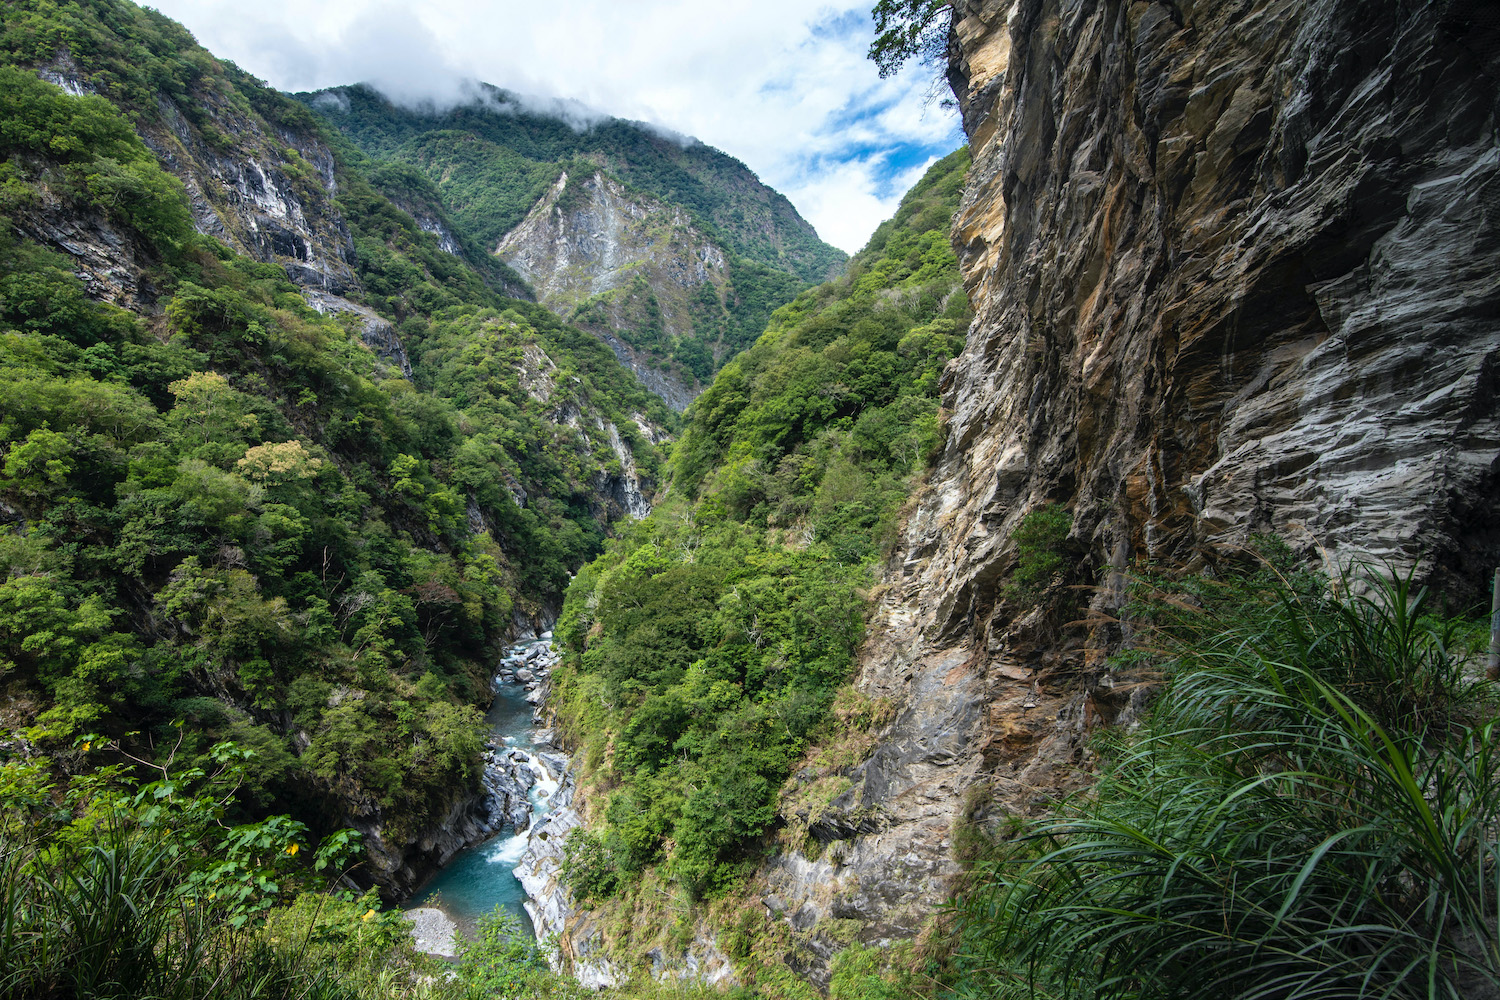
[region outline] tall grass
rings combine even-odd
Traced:
[[[1357,587],[1291,586],[1271,580],[1189,602],[1175,601],[1158,621],[1171,680],[1142,735],[1120,742],[1097,786],[1067,811],[1033,826],[1005,857],[979,866],[973,888],[957,903],[972,990],[982,994],[1163,998],[1476,998],[1500,995],[1500,878],[1496,842],[1500,789],[1493,705],[1451,648],[1455,630],[1428,615],[1428,595],[1408,578],[1374,577]]]
[[[353,997],[324,970],[304,961],[298,948],[272,948],[251,932],[234,929],[183,893],[183,846],[170,835],[143,831],[124,822],[110,821],[99,830],[96,841],[80,846],[42,845],[26,839],[0,844],[0,997],[33,1000],[254,1000],[261,998],[332,1000]]]

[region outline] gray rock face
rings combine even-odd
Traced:
[[[130,242],[101,215],[77,216],[57,205],[45,205],[19,217],[16,221],[18,227],[36,239],[69,255],[74,274],[80,279],[91,297],[129,309],[138,309],[155,299],[157,292],[145,276]]]
[[[302,287],[342,295],[358,286],[352,269],[353,239],[332,201],[337,188],[332,152],[317,139],[285,130],[267,131],[258,120],[214,95],[202,94],[193,98],[210,113],[218,136],[228,137],[228,144],[211,142],[167,97],[158,102],[164,126],[144,126],[141,136],[167,169],[183,181],[192,202],[198,228],[256,259],[281,264],[292,281]]]
[[[357,323],[362,341],[384,360],[396,366],[404,378],[411,379],[412,371],[408,356],[391,323],[370,309],[333,294],[315,289],[305,289],[304,296],[309,305],[320,313],[325,314],[352,316]]]
[[[1254,532],[1275,532],[1335,565],[1355,555],[1412,565],[1452,588],[1471,584],[1500,558],[1494,478],[1500,437],[1494,400],[1500,249],[1496,18],[1470,3],[1434,3],[1399,11],[1377,0],[1263,0],[1239,5],[1024,2],[966,3],[957,28],[961,54],[953,66],[976,156],[955,233],[977,317],[964,353],[948,373],[949,439],[930,492],[912,521],[912,551],[954,584],[940,624],[951,627],[993,602],[991,581],[1013,522],[1042,497],[1069,501],[1094,570],[1107,565],[1116,546],[1153,558],[1188,563]]]
[[[565,173],[516,228],[505,235],[495,252],[532,285],[540,302],[600,337],[643,384],[680,413],[702,389],[688,376],[684,379],[651,363],[666,360],[633,343],[655,329],[675,338],[694,331],[694,301],[706,290],[715,304],[723,302],[728,275],[726,255],[717,244],[695,228],[684,211],[631,192],[605,175],[570,179]],[[569,184],[579,188],[579,195],[568,192]]]
[[[628,978],[628,973],[606,955],[604,938],[587,907],[578,905],[558,876],[568,835],[584,821],[574,806],[575,784],[572,770],[563,771],[561,782],[553,798],[554,811],[529,832],[527,848],[514,872],[528,896],[525,906],[540,941],[555,940],[558,950],[552,957],[555,967],[565,969],[585,987],[596,989],[612,986]],[[731,961],[711,938],[699,933],[678,960],[668,957],[657,948],[648,953],[653,979],[715,984],[736,982]],[[541,753],[549,768],[558,762],[567,766],[566,758]]]
[[[449,862],[459,851],[484,841],[505,827],[524,832],[532,822],[531,791],[545,775],[554,781],[561,773],[567,762],[547,753],[533,753],[492,740],[485,747],[477,790],[460,790],[444,819],[402,840],[392,837],[385,828],[378,808],[372,804],[363,814],[346,817],[348,823],[364,833],[372,876],[392,897],[408,896],[424,876]],[[512,645],[502,663],[531,662],[534,670],[548,672],[559,656],[546,642]],[[498,685],[507,672],[502,670],[491,685]]]
[[[446,864],[460,851],[488,839],[507,825],[523,831],[530,823],[531,809],[528,793],[538,778],[526,753],[493,745],[484,752],[479,792],[460,794],[441,821],[400,841],[392,839],[376,806],[368,814],[345,817],[349,825],[363,832],[371,875],[388,895],[399,898],[409,895],[428,873]]]
[[[492,820],[498,818],[497,829],[504,824],[518,830],[523,830],[530,824],[531,810],[528,794],[538,779],[527,754],[522,751],[497,747],[486,751],[482,783],[488,798],[488,811]]]
[[[585,409],[571,399],[549,411],[547,417],[551,422],[578,430],[585,447],[592,448],[597,436],[610,449],[619,464],[619,472],[600,468],[589,485],[601,502],[597,513],[608,519],[623,516],[640,519],[648,515],[652,509],[648,495],[654,491],[654,483],[639,471],[632,451],[616,425],[592,408]],[[532,344],[524,348],[519,382],[532,398],[541,404],[550,401],[557,388],[557,367],[539,346]],[[653,426],[640,414],[632,414],[637,430],[654,444],[669,439],[663,430]],[[525,493],[515,496],[518,506],[525,506]]]
[[[1122,572],[1138,557],[1191,568],[1265,531],[1335,568],[1353,557],[1391,559],[1464,596],[1500,561],[1496,371],[1500,356],[1500,20],[1489,5],[1457,1],[1396,6],[1379,0],[1179,0],[1176,4],[1095,0],[964,0],[956,11],[951,72],[974,158],[954,233],[975,315],[965,350],[945,372],[946,442],[934,472],[914,503],[863,653],[859,687],[896,705],[895,721],[813,833],[830,843],[818,862],[786,855],[769,869],[769,888],[815,936],[819,921],[846,912],[866,922],[864,935],[908,935],[948,893],[955,829],[1005,814],[1038,815],[1088,776],[1087,731],[1137,716],[1145,688],[1106,672],[1102,656],[1120,637],[1105,627],[1069,646],[1038,615],[1019,615],[1000,590],[1016,559],[1010,535],[1024,515],[1049,500],[1072,509],[1081,581],[1101,581],[1094,606],[1114,610]]]
[[[525,907],[532,920],[539,940],[563,932],[568,918],[576,911],[571,897],[557,879],[567,834],[582,824],[582,819],[572,807],[575,786],[573,776],[570,772],[563,775],[558,791],[554,796],[554,810],[548,817],[529,832],[527,848],[515,872],[528,896]]]
[[[219,94],[204,90],[192,98],[212,124],[212,136],[189,120],[172,99],[158,97],[159,120],[141,117],[136,126],[144,143],[186,188],[197,229],[258,260],[279,263],[297,285],[341,295],[355,288],[352,237],[332,201],[337,188],[333,153],[315,137],[267,126]],[[155,298],[153,289],[141,288],[135,251],[104,226],[73,218],[50,218],[45,207],[16,221],[34,236],[73,255],[92,295],[133,309]],[[38,69],[38,76],[76,95],[95,91],[64,48],[51,65]]]

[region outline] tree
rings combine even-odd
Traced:
[[[866,55],[877,64],[881,78],[894,76],[907,61],[916,58],[920,64],[936,62],[945,54],[954,10],[952,0],[878,0],[872,12],[877,36]]]

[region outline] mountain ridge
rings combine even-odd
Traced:
[[[785,197],[762,184],[741,162],[703,143],[649,125],[555,106],[540,114],[523,98],[480,83],[465,102],[409,107],[396,104],[366,84],[294,95],[363,155],[424,180],[459,235],[477,247],[544,277],[546,304],[596,333],[637,376],[679,411],[706,385],[718,367],[756,338],[776,306],[845,265],[846,255],[822,242]],[[601,223],[636,216],[623,230],[602,231]],[[696,276],[708,258],[717,261],[703,281]],[[605,295],[610,301],[584,302],[592,295]]]
[[[598,153],[620,178],[661,199],[683,205],[701,216],[700,222],[721,233],[728,249],[812,281],[826,279],[848,256],[821,241],[784,195],[765,186],[742,162],[696,139],[671,134],[662,127],[601,114],[581,128],[561,117],[527,110],[526,99],[488,84],[477,83],[478,97],[450,105],[408,108],[390,100],[369,84],[356,84],[293,95],[351,138],[364,150],[394,157],[429,134],[458,131],[507,150],[535,164],[556,163],[585,153]],[[494,240],[516,224],[540,195],[539,189],[529,202],[475,229]],[[705,185],[709,179],[719,180],[728,193],[715,193]],[[732,215],[756,207],[754,220],[734,219]]]

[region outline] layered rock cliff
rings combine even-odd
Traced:
[[[141,116],[138,125],[142,140],[187,190],[197,229],[258,260],[281,263],[297,285],[343,295],[358,286],[351,265],[355,248],[349,230],[332,204],[337,188],[334,157],[326,145],[306,130],[274,125],[231,96],[204,88],[186,109],[181,100],[159,93],[154,117]],[[39,76],[75,95],[96,93],[96,86],[63,47],[50,65],[39,68]],[[108,288],[111,269],[119,282],[134,269],[124,248],[100,270],[100,293],[133,302],[132,297]]]
[[[522,222],[502,239],[494,252],[532,284],[543,304],[600,336],[643,383],[680,413],[700,390],[692,371],[662,367],[676,343],[688,337],[713,341],[716,332],[709,324],[720,318],[729,278],[725,251],[695,227],[685,211],[628,190],[620,182],[601,173],[571,177],[565,170]]]
[[[821,920],[860,917],[865,940],[913,934],[952,886],[955,830],[1006,814],[1037,814],[1087,775],[1087,730],[1130,717],[1143,688],[1109,672],[1101,654],[1119,644],[1118,625],[1070,633],[1007,600],[1002,584],[1016,563],[1011,534],[1026,513],[1051,500],[1073,512],[1074,582],[1091,585],[1095,610],[1114,612],[1123,572],[1141,559],[1176,569],[1201,566],[1259,533],[1274,533],[1333,570],[1363,558],[1409,567],[1458,596],[1473,594],[1500,558],[1496,365],[1500,347],[1500,18],[1483,3],[1388,4],[1382,0],[1244,0],[1232,3],[1081,0],[966,0],[956,8],[949,69],[975,159],[954,233],[975,315],[964,353],[945,370],[946,445],[909,514],[903,545],[886,577],[858,685],[895,705],[895,721],[828,811],[846,839],[816,861],[786,855],[770,868],[770,886],[816,954]]]

